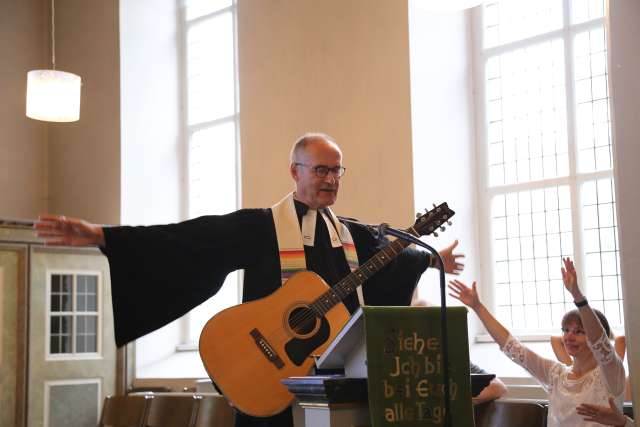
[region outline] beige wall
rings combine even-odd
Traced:
[[[616,0],[610,2],[610,12],[609,27],[610,35],[609,46],[610,52],[609,65],[612,95],[614,146],[617,209],[621,255],[621,263],[625,312],[625,326],[627,339],[629,368],[632,378],[634,400],[637,406],[640,395],[640,337],[640,313],[632,308],[640,299],[640,287],[637,282],[640,275],[640,265],[638,258],[640,251],[640,225],[636,216],[640,208],[640,170],[637,163],[640,158],[640,83],[638,79],[640,75],[640,50],[637,45],[640,38],[640,2],[632,0]],[[639,415],[636,408],[636,420]]]
[[[119,221],[120,189],[118,0],[56,0],[56,60],[58,69],[79,74],[83,80],[80,122],[59,124],[46,123],[28,119],[25,115],[26,74],[31,69],[50,68],[50,2],[45,0],[0,1],[0,92],[2,99],[0,108],[0,217],[33,218],[45,210],[84,217],[97,222],[115,223]]]
[[[79,122],[64,124],[50,124],[48,169],[49,201],[48,209],[53,212],[82,217],[94,222],[105,223],[118,223],[120,219],[120,145],[118,0],[57,0],[56,5],[56,52],[58,67],[63,70],[74,72],[82,77],[81,114]]]
[[[406,2],[375,0],[339,1],[238,0],[238,32],[240,99],[240,133],[242,144],[242,205],[248,207],[269,206],[293,187],[288,172],[288,153],[294,138],[307,131],[324,131],[335,137],[342,148],[347,172],[342,181],[337,211],[344,215],[357,217],[367,221],[385,221],[406,227],[413,214],[409,69],[408,14]]]
[[[26,76],[28,70],[47,67],[47,39],[45,30],[47,9],[43,0],[23,0],[19,1],[0,1],[0,96],[1,100],[0,105],[0,217],[25,218],[32,218],[45,207],[45,154],[46,128],[44,123],[28,119],[25,114]]]

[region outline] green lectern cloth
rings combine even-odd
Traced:
[[[367,359],[369,408],[373,427],[444,426],[444,393],[442,373],[443,369],[441,349],[440,307],[364,307],[364,313]],[[450,389],[452,420],[452,427],[474,427],[471,393],[466,308],[462,307],[447,308]]]

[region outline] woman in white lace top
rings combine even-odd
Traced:
[[[592,309],[578,287],[575,268],[572,261],[567,258],[563,260],[562,274],[564,286],[573,297],[575,303],[578,308],[567,313],[562,320],[563,339],[567,352],[573,359],[573,365],[569,367],[556,361],[544,358],[529,349],[513,337],[510,333],[486,308],[479,300],[475,281],[470,288],[458,280],[450,282],[449,287],[452,296],[474,310],[502,351],[511,359],[523,367],[542,384],[549,396],[548,427],[597,426],[601,424],[584,420],[576,411],[577,406],[584,403],[598,405],[607,405],[609,396],[613,396],[618,409],[622,407],[625,382],[625,374],[623,364],[611,346],[609,326],[604,315]]]

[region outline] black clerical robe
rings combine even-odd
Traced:
[[[243,303],[270,295],[281,286],[280,261],[273,217],[270,209],[243,209],[223,216],[207,216],[175,224],[140,227],[128,226],[105,228],[105,246],[101,249],[108,258],[110,269],[116,344],[120,346],[159,328],[183,315],[215,294],[221,288],[227,273],[244,268]],[[428,264],[428,259],[424,252],[407,248],[396,259],[362,285],[366,305],[409,305],[415,286]],[[313,248],[305,247],[307,268],[319,274],[328,284],[333,285],[350,272],[342,248],[331,248],[325,223],[321,220],[316,223],[316,243]],[[347,223],[355,245],[360,264],[364,263],[389,241],[377,239],[366,227]],[[240,415],[236,421],[237,426],[285,427],[292,424],[290,408],[278,416],[259,419]],[[351,312],[358,304],[354,295],[344,303]],[[300,219],[307,207],[296,201],[296,211]]]

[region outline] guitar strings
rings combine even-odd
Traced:
[[[401,252],[404,248],[408,247],[410,243],[398,239],[385,246],[359,268],[351,273],[323,294],[308,306],[313,306],[319,303],[322,305],[323,300],[331,302],[323,313],[318,313],[312,307],[308,310],[304,310],[302,315],[299,314],[291,319],[290,326],[294,329],[311,321],[316,322],[315,319],[321,317],[330,310],[345,297],[351,293],[366,280],[372,275],[387,264]],[[366,277],[368,273],[372,273],[358,284],[350,289],[343,295],[340,295],[340,290],[345,290],[344,285],[349,282],[363,272]],[[426,219],[426,217],[431,216],[434,211],[430,211],[423,215],[417,222],[432,222],[435,218]],[[416,236],[421,234],[413,225],[407,231]],[[389,248],[392,252],[391,257],[385,250]],[[417,228],[423,228],[428,224],[420,224]],[[381,261],[381,265],[376,265],[376,261]],[[381,254],[387,257],[387,260],[380,256]],[[436,224],[432,229],[437,227],[440,224]],[[439,217],[436,222],[443,219]],[[335,299],[338,294],[338,300]],[[439,207],[435,210],[439,211]]]
[[[293,316],[286,322],[294,333],[299,334],[307,325],[311,325],[310,332],[314,328],[318,321],[336,305],[360,286],[371,276],[390,262],[411,243],[398,239],[392,242],[383,248],[361,266],[322,294],[321,296]],[[267,333],[264,338],[277,339],[284,335],[285,338],[290,336],[284,328],[278,328]],[[408,231],[417,236],[421,233],[413,225]],[[422,221],[426,221],[426,217],[431,215],[432,211],[422,216]],[[360,275],[365,277],[359,284],[357,279]],[[388,247],[392,252],[391,256],[385,251]],[[428,224],[420,224],[417,228],[423,228]],[[319,304],[322,310],[315,309]],[[341,291],[345,291],[344,295],[339,294]],[[428,222],[432,222],[435,218],[431,218]],[[376,261],[380,261],[380,265],[376,265]],[[430,230],[437,228],[438,224]],[[386,260],[381,255],[386,256]]]
[[[385,266],[410,244],[399,240],[396,240],[383,248],[360,267],[348,275],[334,286],[325,292],[305,309],[293,316],[288,323],[291,329],[296,333],[300,333],[299,330],[310,324],[313,326],[329,311],[345,297],[354,291],[376,272]],[[282,332],[282,329],[277,329],[269,334],[272,339],[274,332],[278,333]],[[313,308],[319,304],[323,310],[317,311]],[[362,276],[365,278],[359,283],[358,276]],[[391,250],[392,255],[387,254],[387,249]],[[341,291],[344,291],[344,295],[341,295]]]
[[[288,323],[293,331],[298,333],[297,328],[306,326],[310,323],[314,324],[346,296],[350,294],[367,279],[390,262],[403,250],[411,244],[398,239],[385,246],[377,253],[360,267],[351,273],[333,287],[328,290],[318,298],[306,309],[292,317]],[[324,312],[318,312],[312,307],[318,304],[322,306]],[[363,275],[366,277],[359,283],[355,278],[359,275]],[[415,228],[411,227],[408,231],[412,231],[414,235],[420,235]],[[393,254],[389,255],[386,251],[387,247]],[[346,290],[344,295],[339,294],[342,290]],[[349,288],[345,289],[346,284],[352,285]],[[380,266],[375,263],[380,261]],[[282,330],[272,331],[273,332],[279,332]],[[386,256],[386,260],[381,255]]]

